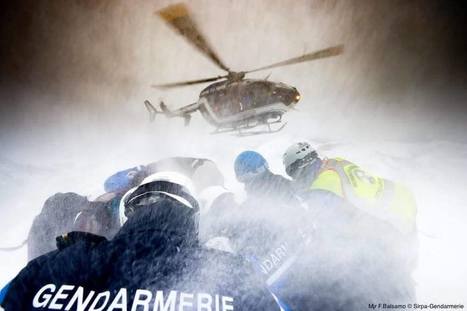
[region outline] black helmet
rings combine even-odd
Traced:
[[[199,212],[199,206],[197,201],[193,195],[193,188],[190,180],[185,176],[176,172],[160,172],[149,176],[137,187],[127,192],[122,199],[120,207],[120,217],[123,225],[127,218],[131,218],[138,210],[143,208],[145,217],[150,217],[152,221],[156,220],[155,224],[158,228],[171,234],[189,234],[197,236],[198,232]]]

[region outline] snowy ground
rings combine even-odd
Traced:
[[[321,154],[329,157],[342,156],[379,175],[405,183],[414,190],[419,208],[418,221],[420,232],[420,260],[416,274],[418,303],[467,303],[467,277],[465,240],[466,230],[464,226],[467,213],[464,208],[466,177],[464,173],[467,166],[467,145],[444,141],[409,143],[376,140],[363,142],[341,141],[319,141],[311,135],[298,135],[294,126],[280,134],[242,138],[227,136],[213,136],[201,131],[188,131],[183,138],[179,136],[179,125],[162,121],[166,131],[154,134],[154,125],[143,124],[138,127],[138,137],[132,132],[120,135],[119,144],[110,139],[103,139],[104,133],[98,137],[82,135],[73,140],[68,137],[77,133],[43,134],[50,140],[47,149],[39,141],[26,139],[1,155],[0,161],[2,217],[0,223],[2,230],[1,246],[13,246],[24,240],[34,215],[38,213],[45,199],[55,192],[74,191],[83,194],[95,194],[102,191],[102,181],[116,170],[174,155],[191,155],[206,156],[216,160],[225,173],[228,187],[241,195],[242,188],[234,179],[232,165],[234,157],[244,149],[254,149],[263,153],[270,162],[271,169],[282,174],[281,154],[292,141],[307,140],[313,143]],[[16,274],[26,263],[26,247],[16,251],[0,253],[0,284],[4,284]]]

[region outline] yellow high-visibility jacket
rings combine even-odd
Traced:
[[[310,190],[324,190],[329,191],[345,199],[356,207],[361,209],[370,214],[393,225],[403,233],[414,233],[416,224],[416,206],[414,198],[411,192],[406,187],[383,178],[372,175],[368,173],[355,164],[341,158],[325,159],[321,168],[316,178],[311,185]]]

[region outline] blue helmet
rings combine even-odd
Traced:
[[[259,175],[263,173],[269,169],[268,163],[264,157],[260,154],[254,151],[244,151],[238,155],[236,159],[234,164],[234,168],[237,179],[241,182],[246,182],[254,177]]]
[[[104,183],[104,188],[106,192],[113,192],[117,193],[126,191],[136,185],[141,181],[141,177],[144,177],[144,172],[142,167],[139,166],[120,171],[107,178]]]

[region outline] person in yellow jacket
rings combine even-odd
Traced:
[[[300,142],[290,146],[283,155],[283,162],[287,174],[292,178],[299,197],[305,201],[310,210],[317,229],[316,235],[319,239],[316,256],[325,263],[322,269],[329,270],[326,265],[334,267],[334,279],[341,284],[349,284],[344,275],[335,273],[344,270],[351,266],[353,270],[351,279],[357,281],[351,287],[364,293],[362,297],[371,297],[410,302],[415,296],[415,286],[411,275],[415,268],[417,260],[416,204],[412,193],[404,186],[389,180],[370,174],[355,164],[342,158],[323,159],[307,142]],[[330,252],[336,256],[331,256],[324,254]],[[350,253],[346,253],[346,249],[351,249]],[[341,265],[343,259],[346,263]],[[362,271],[368,272],[362,275]]]
[[[392,225],[404,234],[413,233],[416,229],[416,206],[414,198],[409,189],[402,185],[386,179],[370,174],[355,164],[342,158],[321,159],[313,148],[307,142],[300,142],[289,147],[283,156],[283,162],[287,173],[298,184],[302,191],[322,190],[331,192],[347,201],[356,207],[371,215]]]

